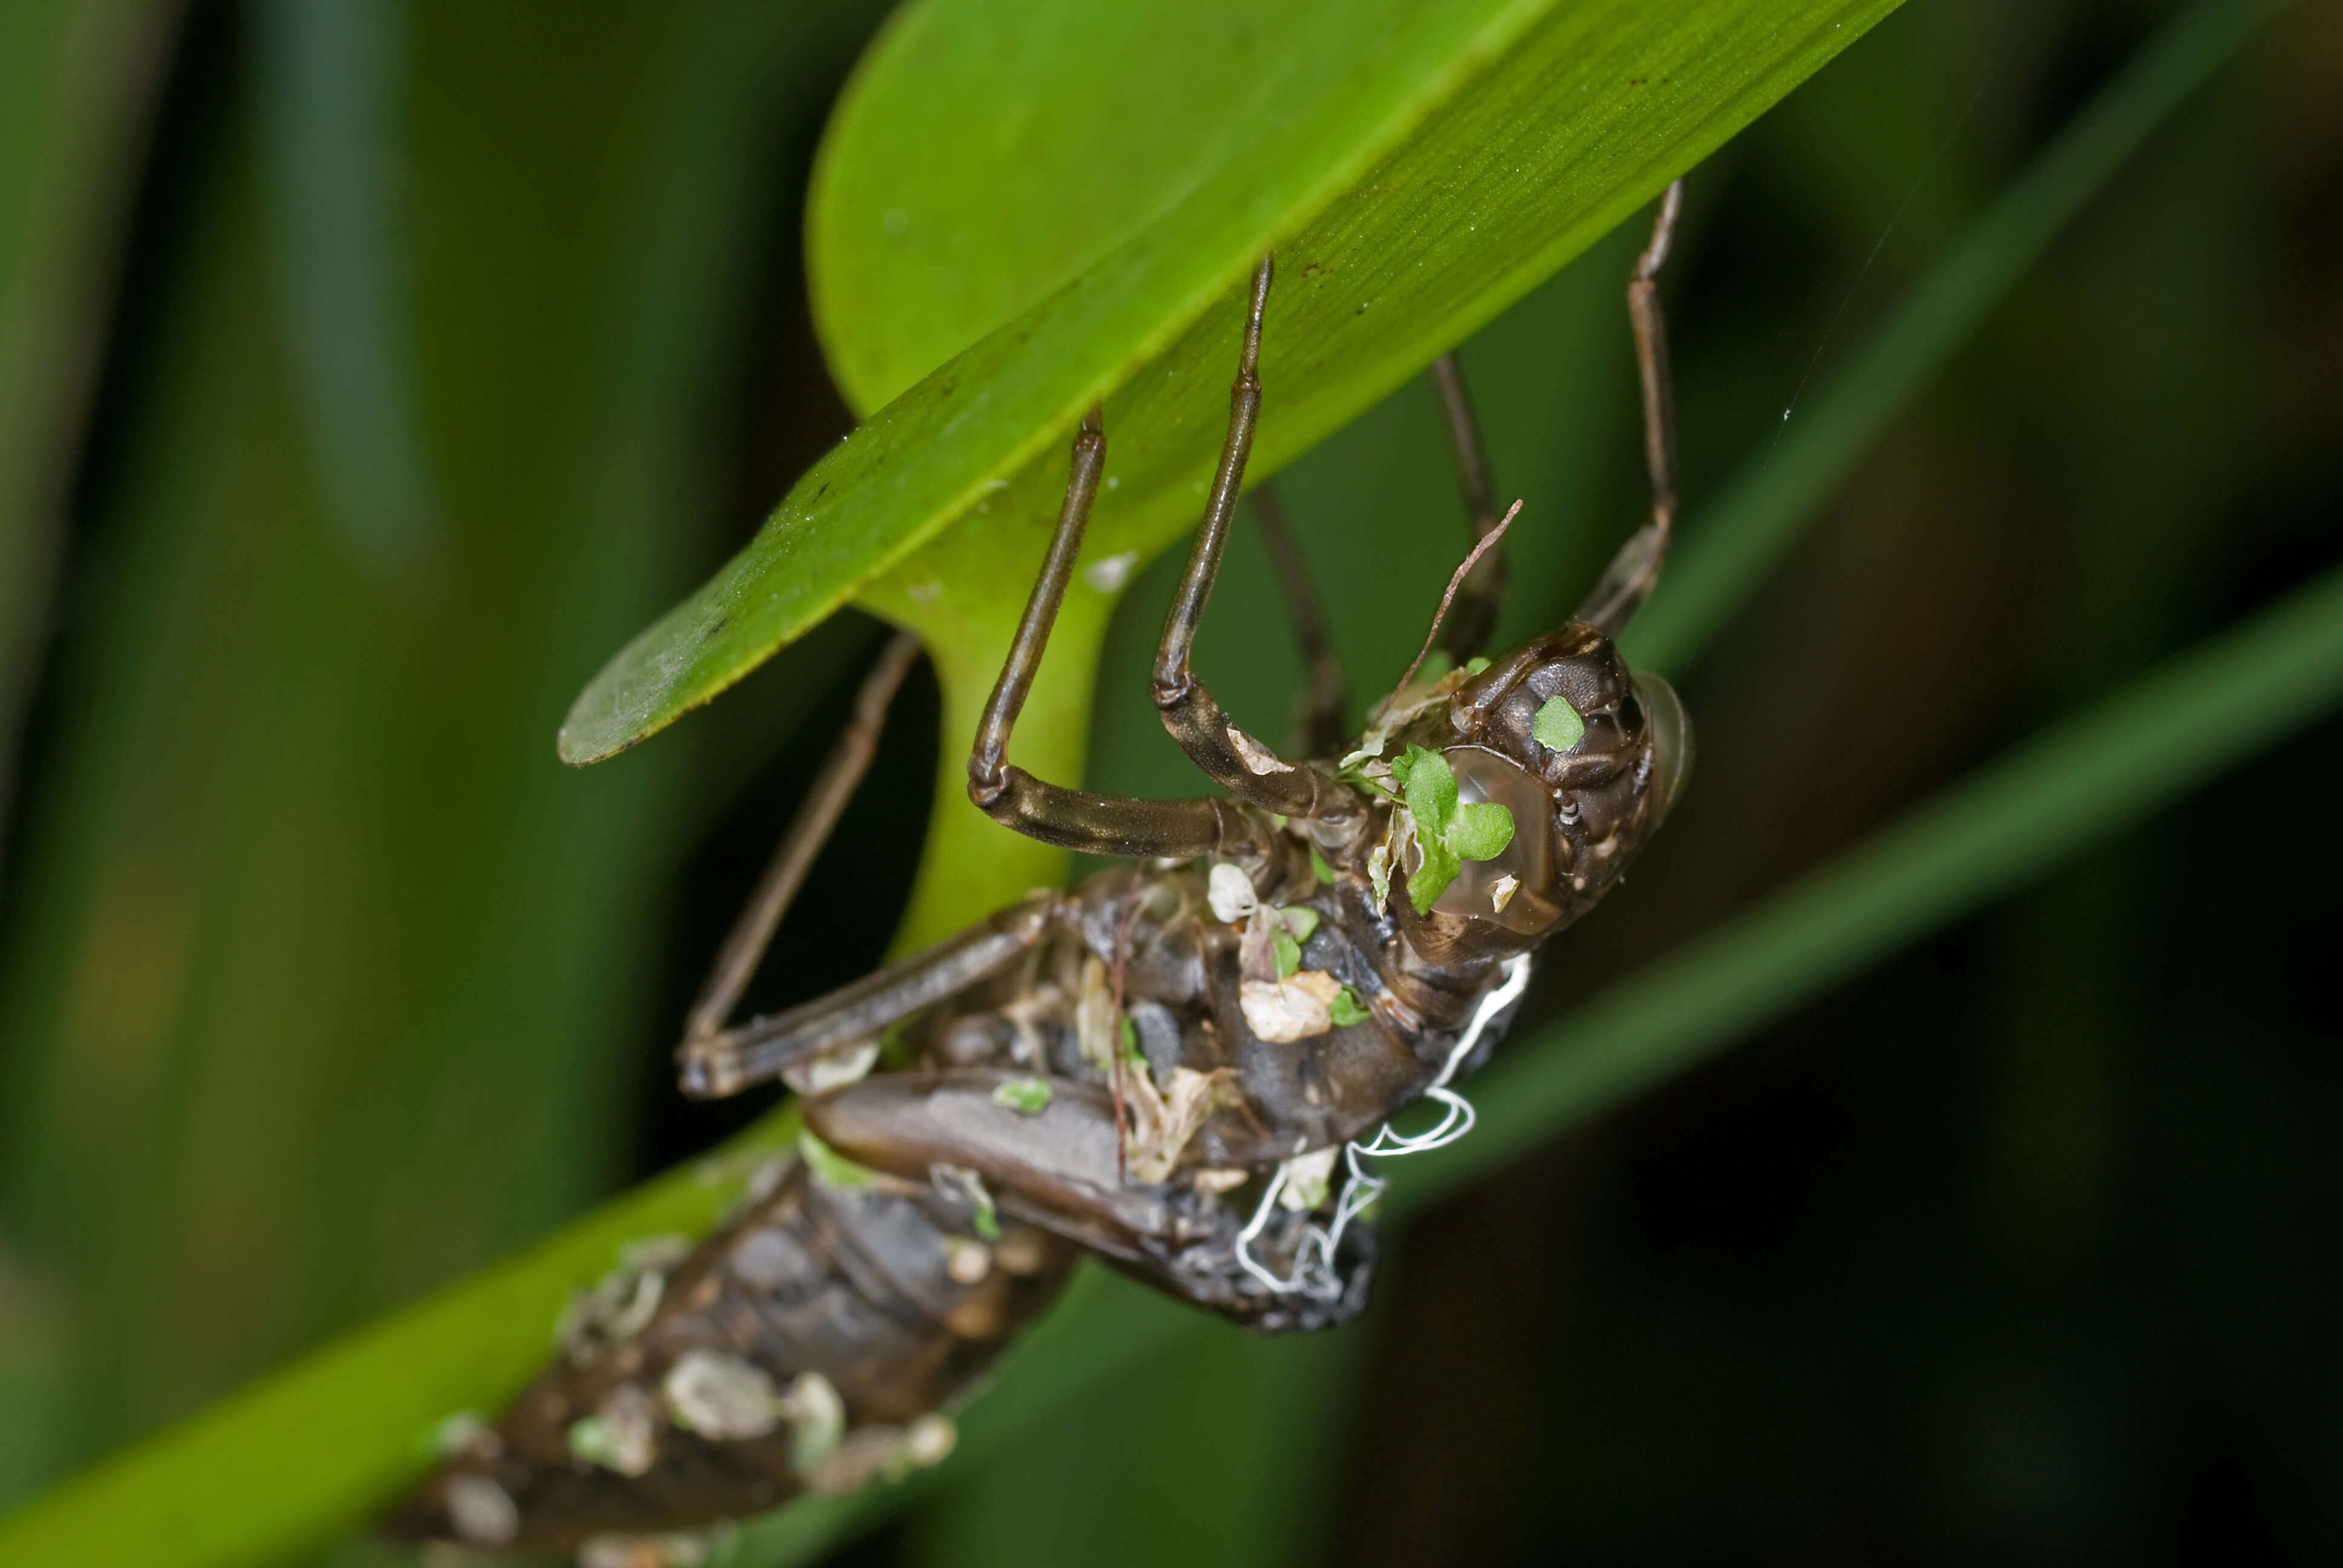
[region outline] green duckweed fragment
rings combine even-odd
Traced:
[[[1457,808],[1445,837],[1449,848],[1463,859],[1484,860],[1495,858],[1510,844],[1515,828],[1509,809],[1497,802],[1463,803]]]
[[[1365,1021],[1371,1015],[1352,989],[1346,986],[1339,990],[1330,1003],[1328,1010],[1331,1021],[1338,1027],[1347,1027]]]
[[[1461,872],[1462,860],[1441,841],[1419,835],[1419,847],[1423,854],[1422,864],[1409,876],[1406,887],[1411,902],[1419,914],[1428,913],[1438,898]]]
[[[1551,697],[1539,709],[1533,720],[1533,734],[1539,743],[1556,751],[1567,750],[1582,739],[1585,731],[1584,719],[1563,696]]]
[[[1277,980],[1283,980],[1298,971],[1301,965],[1301,943],[1307,940],[1319,925],[1321,918],[1317,911],[1305,906],[1272,907],[1270,911],[1272,921],[1269,936]]]
[[[799,1151],[816,1181],[833,1189],[858,1190],[869,1188],[876,1180],[878,1173],[837,1152],[809,1131],[799,1131],[798,1142]]]
[[[1280,928],[1272,934],[1271,944],[1276,976],[1281,980],[1287,979],[1299,970],[1301,960],[1301,946],[1286,930]]]
[[[1487,860],[1502,853],[1511,841],[1515,828],[1509,809],[1497,802],[1460,803],[1453,770],[1444,756],[1417,746],[1409,746],[1395,765],[1407,809],[1414,820],[1421,863],[1407,879],[1408,896],[1418,913],[1424,913],[1461,871],[1463,859]]]
[[[1457,804],[1457,789],[1453,769],[1444,756],[1417,745],[1409,745],[1397,761],[1394,771],[1401,784],[1402,797],[1422,831],[1443,838]]]
[[[990,1097],[995,1102],[1026,1116],[1038,1115],[1047,1108],[1053,1097],[1053,1091],[1046,1081],[1037,1075],[1004,1081],[996,1087]]]
[[[1333,870],[1318,849],[1312,845],[1309,851],[1309,859],[1313,874],[1321,883],[1332,883],[1334,879]]]
[[[623,1471],[623,1462],[619,1448],[606,1420],[598,1414],[574,1420],[566,1432],[567,1445],[574,1456],[588,1463],[614,1471]]]

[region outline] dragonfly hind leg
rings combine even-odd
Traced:
[[[1274,483],[1263,481],[1251,493],[1257,521],[1284,600],[1303,666],[1302,686],[1295,699],[1293,729],[1300,751],[1309,758],[1334,758],[1349,734],[1344,722],[1348,699],[1347,679],[1331,640],[1322,605]]]
[[[1440,399],[1469,522],[1476,546],[1500,525],[1484,445],[1462,373],[1452,352],[1436,358],[1427,374]],[[1505,548],[1501,539],[1484,551],[1460,585],[1446,622],[1442,646],[1459,666],[1485,652],[1497,620],[1505,584]]]

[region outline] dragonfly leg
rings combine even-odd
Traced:
[[[1223,447],[1186,568],[1166,618],[1152,675],[1153,697],[1166,729],[1198,767],[1238,799],[1292,818],[1335,819],[1363,816],[1367,803],[1356,791],[1312,768],[1288,762],[1234,724],[1191,668],[1192,648],[1224,551],[1252,445],[1262,394],[1258,366],[1262,317],[1273,270],[1271,258],[1264,256],[1255,271]]]
[[[1061,1078],[1041,1079],[1049,1092],[1037,1108],[1024,1076],[990,1069],[955,1069],[939,1072],[880,1074],[810,1098],[803,1105],[808,1128],[840,1154],[888,1174],[946,1187],[972,1174],[977,1184],[970,1197],[997,1202],[1001,1213],[1074,1241],[1159,1290],[1268,1332],[1308,1330],[1344,1320],[1363,1302],[1363,1277],[1337,1302],[1266,1292],[1250,1282],[1235,1258],[1234,1241],[1246,1217],[1238,1205],[1202,1194],[1184,1178],[1150,1184],[1123,1180],[1111,1091],[1103,1085]],[[995,1095],[1012,1083],[1026,1093]]]
[[[1576,611],[1576,617],[1615,637],[1644,601],[1657,580],[1671,538],[1677,503],[1672,374],[1656,277],[1668,255],[1682,206],[1683,180],[1672,183],[1662,198],[1649,242],[1639,256],[1627,288],[1627,301],[1636,345],[1643,406],[1645,451],[1652,495],[1650,518],[1618,552],[1597,585]]]
[[[1214,799],[1159,800],[1091,793],[1042,781],[1004,759],[1014,725],[1029,693],[1078,556],[1103,466],[1105,444],[1101,412],[1094,407],[1083,419],[1073,444],[1070,475],[1060,520],[1002,670],[980,720],[968,763],[970,799],[998,822],[1041,841],[1103,855],[1187,857],[1201,854],[1254,855],[1266,849],[1260,824]]]
[[[1468,518],[1476,544],[1498,527],[1499,518],[1484,447],[1463,377],[1452,352],[1439,357],[1427,372],[1440,399]],[[1505,587],[1505,548],[1501,540],[1483,552],[1460,586],[1450,610],[1442,646],[1459,666],[1485,651],[1493,631]]]
[[[678,1051],[681,1089],[689,1097],[706,1099],[727,1096],[879,1034],[890,1025],[1011,967],[1048,930],[1059,906],[1058,895],[1044,893],[1008,908],[937,944],[845,987],[795,1008],[703,1036],[688,1037]]]
[[[1307,564],[1273,484],[1264,480],[1252,494],[1256,518],[1283,596],[1304,666],[1303,682],[1294,704],[1294,727],[1300,750],[1310,758],[1332,757],[1349,733],[1343,722],[1348,693],[1344,673],[1331,643],[1321,602],[1309,574]]]
[[[786,829],[760,881],[735,921],[686,1020],[684,1047],[719,1036],[771,942],[775,930],[871,761],[888,708],[920,652],[919,640],[908,631],[896,633],[860,688],[850,719],[824,761],[795,817]]]

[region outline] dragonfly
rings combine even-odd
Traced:
[[[1661,574],[1676,514],[1670,365],[1657,283],[1682,208],[1682,182],[1668,186],[1626,288],[1640,377],[1650,510],[1565,625],[1485,658],[1503,586],[1503,531],[1469,397],[1452,357],[1433,367],[1477,543],[1449,583],[1423,652],[1345,745],[1346,686],[1292,533],[1274,504],[1257,508],[1307,668],[1296,717],[1306,760],[1290,759],[1239,727],[1194,673],[1191,655],[1237,513],[1263,394],[1257,366],[1274,263],[1253,271],[1225,440],[1151,668],[1151,697],[1170,735],[1222,794],[1168,800],[1095,793],[1034,778],[1006,755],[1080,553],[1107,453],[1101,410],[1080,421],[1059,521],[968,757],[969,796],[997,822],[1039,840],[1122,862],[1005,908],[960,933],[799,1008],[731,1022],[787,908],[870,761],[889,703],[920,651],[909,633],[890,640],[689,1013],[678,1055],[683,1093],[716,1099],[780,1079],[801,1094],[797,1150],[762,1168],[734,1213],[698,1244],[651,1240],[569,1308],[555,1361],[497,1422],[451,1421],[439,1465],[390,1522],[394,1533],[495,1552],[575,1551],[589,1568],[697,1562],[708,1526],[940,1462],[956,1436],[950,1414],[1011,1339],[1049,1308],[1085,1254],[1180,1300],[1270,1334],[1335,1327],[1363,1309],[1375,1259],[1373,1206],[1391,1161],[1469,1133],[1473,1110],[1456,1086],[1499,1042],[1525,990],[1534,953],[1611,890],[1681,794],[1694,755],[1689,718],[1665,681],[1628,668],[1614,642]],[[1437,1108],[1432,1126],[1402,1133],[1391,1118],[1422,1101]]]

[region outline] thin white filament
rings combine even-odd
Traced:
[[[1353,1141],[1345,1146],[1346,1178],[1329,1226],[1305,1224],[1291,1275],[1280,1277],[1253,1258],[1251,1248],[1270,1221],[1289,1179],[1284,1165],[1276,1169],[1250,1221],[1237,1236],[1233,1251],[1242,1268],[1266,1289],[1280,1295],[1300,1292],[1322,1302],[1339,1299],[1345,1286],[1333,1263],[1346,1231],[1383,1193],[1387,1181],[1366,1171],[1360,1163],[1361,1156],[1387,1158],[1429,1151],[1461,1139],[1472,1131],[1476,1118],[1471,1103],[1447,1085],[1476,1047],[1492,1020],[1522,995],[1528,982],[1531,959],[1524,953],[1506,961],[1503,980],[1481,1001],[1425,1096],[1443,1105],[1443,1118],[1433,1128],[1416,1134],[1399,1134],[1385,1121],[1366,1144]]]

